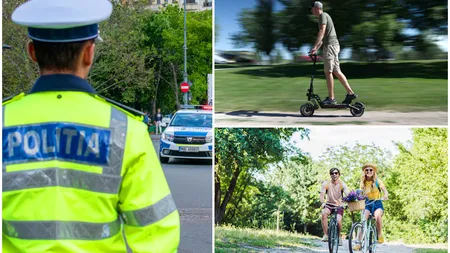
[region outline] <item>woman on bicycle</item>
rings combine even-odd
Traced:
[[[382,218],[384,211],[383,203],[380,199],[384,200],[388,200],[388,192],[384,184],[381,179],[377,177],[377,169],[375,165],[371,164],[367,164],[362,167],[363,172],[363,176],[361,178],[360,187],[364,192],[367,196],[365,210],[365,219],[368,220],[370,213],[374,217],[376,221],[376,225],[378,233],[378,243],[383,243],[384,239],[382,235]],[[381,190],[383,193],[383,198],[381,198]]]

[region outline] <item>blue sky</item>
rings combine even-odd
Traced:
[[[219,37],[215,41],[215,51],[225,50],[252,49],[250,48],[235,48],[231,39],[231,35],[239,31],[240,29],[237,18],[242,9],[249,8],[254,8],[257,2],[256,0],[240,0],[236,1],[226,0],[215,0],[215,21],[219,26]],[[443,50],[448,51],[448,36],[443,36],[438,44]],[[285,58],[289,58],[290,56],[287,52],[281,45],[277,45],[276,47],[282,50]],[[279,2],[275,1],[275,9],[276,11],[280,10],[283,6]],[[342,58],[346,58],[345,56],[351,52],[344,49],[342,53],[343,53]],[[412,29],[408,29],[410,30],[404,31],[407,33],[417,33]],[[301,51],[306,54],[309,48],[302,48]],[[315,39],[315,35],[311,35],[311,43],[313,43]]]

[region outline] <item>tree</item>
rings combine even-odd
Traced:
[[[243,10],[239,16],[239,22],[242,28],[242,31],[232,36],[232,38],[236,45],[252,45],[256,51],[263,52],[269,57],[277,41],[275,27],[275,16],[273,13],[273,0],[258,0],[258,4],[254,10]]]
[[[114,8],[109,20],[100,24],[101,37],[105,40],[97,44],[96,60],[88,78],[98,93],[112,99],[136,108],[141,109],[152,96],[154,89],[150,84],[154,81],[154,66],[146,64],[146,59],[150,57],[154,57],[157,53],[149,51],[142,47],[144,35],[142,30],[144,17],[152,14],[151,11],[147,11],[137,5],[132,8],[115,4]]]
[[[215,130],[215,153],[216,157],[215,172],[215,224],[220,223],[224,217],[228,204],[233,197],[238,181],[243,174],[253,175],[254,173],[266,170],[268,164],[274,163],[283,160],[285,154],[290,148],[283,145],[283,141],[288,141],[295,131],[300,131],[302,136],[307,136],[307,130],[294,128],[286,129],[270,128],[272,129],[240,128],[223,128]]]
[[[447,194],[448,184],[447,178],[448,168],[448,132],[446,128],[422,128],[418,129],[413,129],[413,142],[412,147],[408,148],[403,144],[398,144],[400,153],[396,158],[394,163],[392,180],[389,183],[389,189],[393,196],[392,201],[386,202],[386,209],[393,210],[389,216],[392,221],[388,231],[396,237],[404,238],[408,241],[416,241],[436,243],[437,242],[448,242],[447,226],[448,224],[448,198]]]
[[[27,53],[26,44],[29,39],[27,36],[27,28],[19,25],[12,22],[11,17],[12,13],[18,6],[27,1],[23,0],[3,1],[2,23],[3,21],[3,43],[10,45],[12,48],[3,52],[2,63],[3,64],[2,75],[3,81],[2,86],[3,98],[16,95],[22,92],[28,92],[39,75],[38,68],[36,64],[32,62]]]
[[[147,35],[145,45],[148,49],[158,52],[158,59],[156,65],[164,71],[158,75],[164,84],[169,84],[170,89],[161,90],[160,97],[169,98],[165,93],[171,90],[174,99],[173,101],[179,109],[181,97],[179,90],[179,85],[183,79],[184,63],[184,53],[183,48],[184,40],[183,29],[184,31],[183,11],[176,6],[169,6],[154,16],[149,17],[146,21],[146,25],[145,30]],[[187,68],[189,79],[194,85],[191,88],[193,103],[198,103],[207,98],[207,74],[212,72],[212,11],[202,11],[200,12],[191,12],[187,13]]]

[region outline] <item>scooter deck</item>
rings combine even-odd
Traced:
[[[333,108],[338,109],[342,109],[349,108],[349,105],[347,104],[332,104],[328,105],[324,104],[320,104],[320,106],[322,109],[327,108],[325,109]]]

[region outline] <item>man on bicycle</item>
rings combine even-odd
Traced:
[[[338,168],[333,168],[329,171],[331,179],[324,182],[321,189],[320,194],[320,201],[322,204],[321,221],[324,234],[322,241],[328,241],[328,216],[337,212],[337,219],[339,235],[339,246],[343,245],[342,244],[342,240],[340,235],[342,226],[342,219],[344,211],[342,207],[342,201],[343,193],[348,194],[349,192],[347,185],[340,179],[340,172]],[[326,196],[326,203],[325,200],[325,194]],[[338,207],[338,209],[334,208]]]

